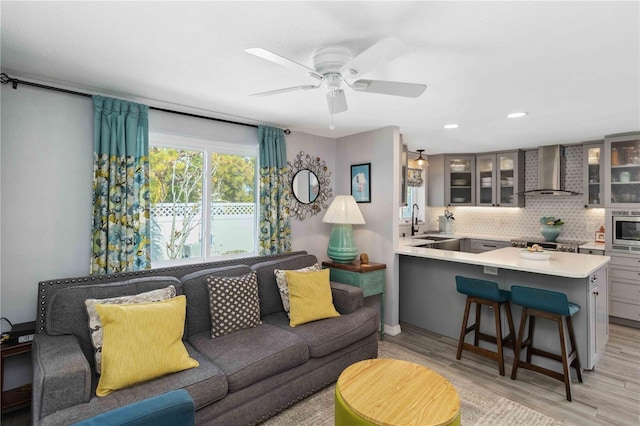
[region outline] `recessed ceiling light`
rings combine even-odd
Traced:
[[[529,113],[525,112],[515,112],[507,115],[508,118],[518,118],[526,116]]]
[[[451,124],[445,124],[443,127],[446,129],[454,129],[459,127],[459,125],[457,124],[453,124],[453,123]]]

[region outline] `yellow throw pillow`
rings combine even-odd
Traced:
[[[306,272],[286,271],[285,273],[289,288],[290,308],[290,326],[292,327],[313,321],[328,318],[340,316],[333,305],[329,274],[331,273],[327,268],[316,272]]]
[[[103,326],[102,371],[96,392],[97,396],[105,396],[116,390],[124,388],[168,374],[200,366],[198,362],[190,357],[182,341],[186,309],[186,297],[182,295],[165,301],[146,303],[115,305],[111,304],[97,304],[96,308]]]

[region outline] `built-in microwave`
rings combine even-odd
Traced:
[[[612,211],[612,244],[614,249],[623,247],[632,248],[640,248],[640,211]]]

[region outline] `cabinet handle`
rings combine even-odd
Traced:
[[[593,276],[591,280],[592,283],[594,283],[598,281],[598,277],[597,276]]]
[[[496,248],[498,247],[495,245],[489,245],[483,244],[483,247]]]
[[[596,297],[597,295],[598,297],[599,293],[598,291],[594,291],[593,293]]]

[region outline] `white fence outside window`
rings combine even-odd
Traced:
[[[255,248],[255,203],[219,203],[211,204],[211,222],[212,236],[204,236],[206,242],[211,244],[211,255],[216,256],[236,252],[253,252]],[[166,251],[166,244],[170,240],[171,228],[174,212],[174,206],[170,203],[159,203],[151,205],[151,218],[154,223],[152,233],[160,230],[160,235],[153,235],[153,240],[155,244],[161,245],[161,249],[153,250],[155,255],[151,260],[169,260]],[[200,257],[202,243],[201,238],[202,230],[199,223],[189,234],[186,239],[183,257]],[[175,205],[176,223],[176,229],[180,230],[185,213],[192,209],[200,209],[200,203],[184,203]],[[200,219],[199,213],[194,220],[196,222]]]

